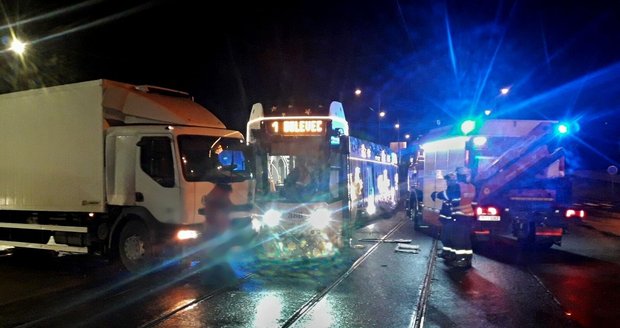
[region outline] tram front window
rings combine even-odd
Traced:
[[[329,180],[330,176],[328,164],[321,160],[320,156],[300,155],[270,155],[266,156],[267,162],[267,172],[262,173],[267,175],[268,188],[265,188],[265,196],[271,200],[277,200],[291,202],[300,202],[323,201],[330,199]]]

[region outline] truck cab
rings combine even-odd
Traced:
[[[223,123],[186,93],[152,86],[138,86],[107,80],[92,81],[0,95],[0,108],[5,115],[0,124],[7,134],[0,143],[0,152],[9,155],[0,157],[0,245],[72,253],[88,253],[119,257],[123,265],[130,271],[142,271],[162,257],[186,256],[190,257],[215,256],[223,250],[223,245],[214,245],[214,237],[226,234],[230,240],[219,243],[229,245],[242,236],[229,233],[229,227],[250,225],[250,216],[246,209],[252,204],[252,177],[244,139],[240,132],[227,129]]]

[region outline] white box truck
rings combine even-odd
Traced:
[[[225,125],[209,111],[199,105],[186,93],[152,86],[137,86],[106,80],[91,81],[0,95],[0,246],[117,256],[129,271],[143,270],[170,250],[194,249],[206,239],[214,236],[216,230],[207,214],[218,212],[207,208],[213,204],[224,204],[230,219],[251,220],[242,210],[251,203],[250,168],[246,160],[243,137],[240,132],[226,129]]]

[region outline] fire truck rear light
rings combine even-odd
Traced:
[[[478,207],[476,208],[476,212],[477,220],[480,221],[494,221],[496,222],[501,221],[501,216],[499,216],[499,211],[494,207],[490,206],[488,207]]]
[[[494,215],[492,216],[498,215],[498,211],[497,208],[490,206],[488,207],[477,207],[476,210],[476,215],[480,216],[481,215]]]
[[[583,218],[586,216],[585,210],[581,210],[569,209],[567,211],[566,209],[565,217],[568,218],[576,217]]]

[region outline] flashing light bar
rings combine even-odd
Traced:
[[[460,127],[461,128],[461,132],[466,135],[470,133],[476,129],[476,122],[472,120],[467,120],[463,122]]]

